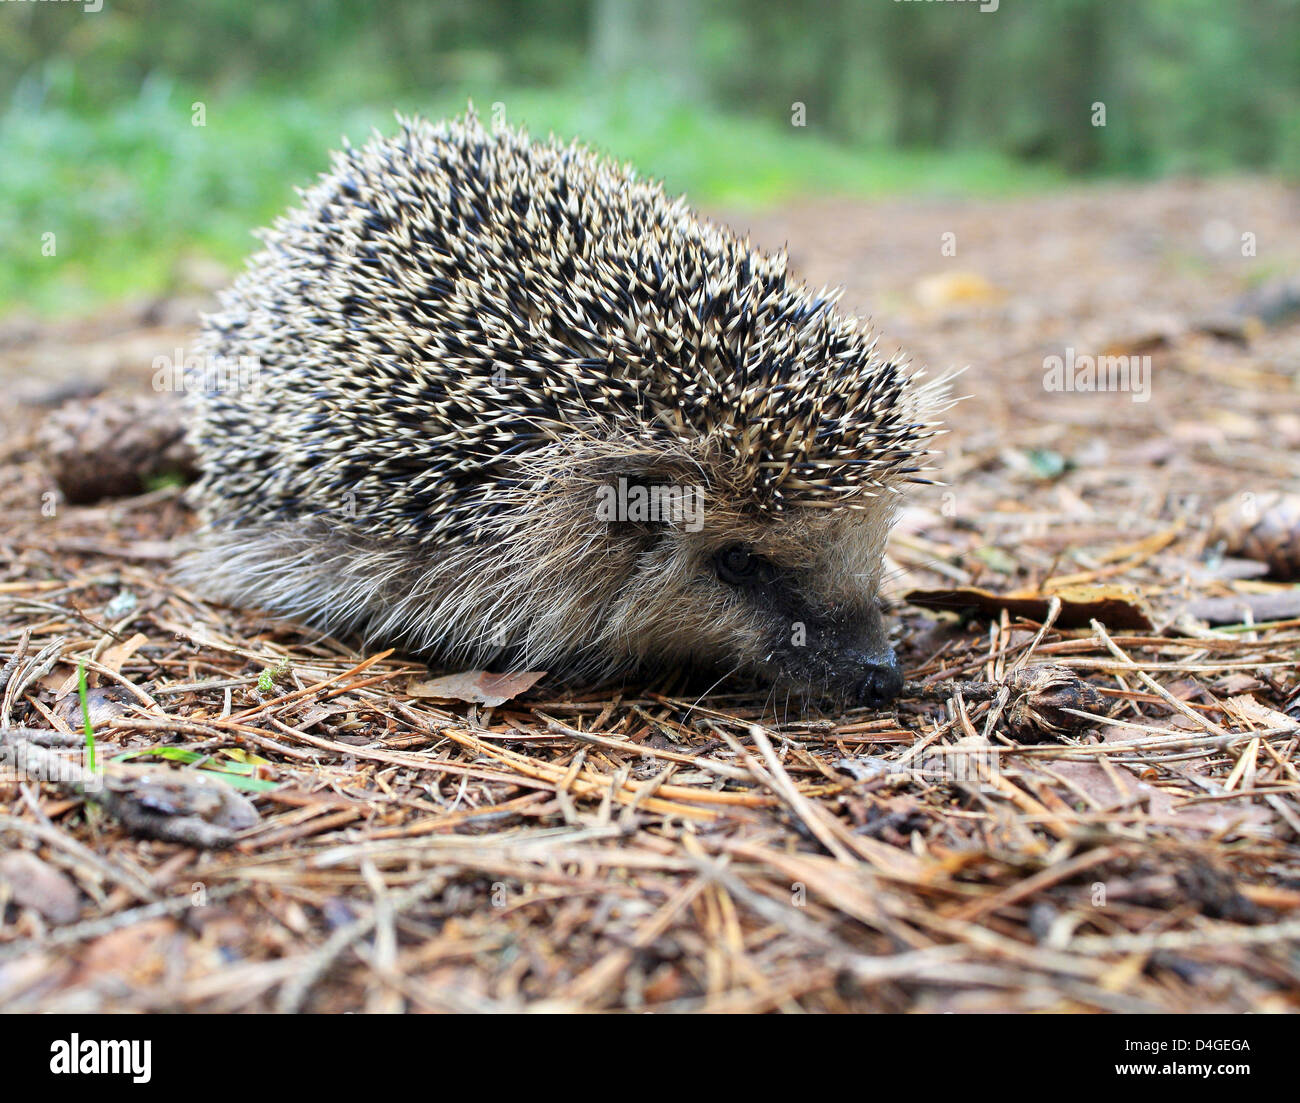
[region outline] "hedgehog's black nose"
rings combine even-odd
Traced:
[[[873,708],[882,707],[895,699],[903,689],[904,680],[902,670],[895,661],[888,664],[871,664],[862,668],[862,676],[857,689],[857,698],[860,704]]]

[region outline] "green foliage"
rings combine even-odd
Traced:
[[[78,663],[78,691],[87,751],[87,759],[88,769],[93,773],[96,767],[95,739],[89,710],[86,671],[83,663]]]
[[[257,683],[257,692],[263,696],[268,696],[274,693],[277,680],[287,677],[290,667],[290,660],[286,654],[274,667],[264,668],[259,675]]]
[[[200,257],[233,264],[253,245],[248,233],[291,202],[293,185],[309,182],[343,133],[362,141],[372,125],[391,130],[393,107],[436,116],[459,111],[471,96],[484,113],[500,102],[510,119],[599,145],[707,206],[770,203],[794,194],[925,190],[985,192],[1040,185],[1070,173],[1138,174],[1263,170],[1300,174],[1300,0],[1143,0],[1003,0],[989,13],[978,3],[829,0],[813,9],[754,0],[390,0],[316,0],[292,5],[223,0],[178,6],[155,0],[112,0],[91,14],[72,4],[0,3],[0,235],[8,263],[0,268],[0,310],[19,302],[70,312],[109,296],[184,290]],[[1106,126],[1092,126],[1092,104],[1105,104]],[[196,104],[206,126],[191,125]]]
[[[155,757],[192,766],[214,774],[234,788],[252,792],[265,792],[278,788],[278,783],[257,777],[258,767],[266,761],[259,758],[249,761],[215,759],[211,756],[170,746],[159,746],[128,751],[114,757],[112,761],[116,763],[126,762],[139,757]],[[229,757],[243,752],[229,751],[222,752]]]
[[[686,192],[696,204],[738,207],[780,200],[798,193],[865,194],[899,191],[982,193],[1044,185],[1059,175],[1049,167],[1018,166],[1006,156],[975,150],[947,154],[921,149],[886,156],[843,146],[811,130],[776,126],[766,121],[685,107],[650,107],[638,88],[602,98],[575,93],[494,89],[485,82],[435,100],[396,95],[382,106],[352,106],[320,96],[310,99],[244,92],[205,105],[205,127],[190,125],[195,92],[154,82],[131,101],[88,116],[50,105],[33,115],[12,111],[0,120],[0,192],[11,199],[0,207],[0,238],[10,243],[6,265],[0,267],[0,307],[22,301],[46,312],[71,312],[110,297],[189,290],[195,258],[213,258],[232,268],[257,245],[251,234],[295,200],[294,187],[308,184],[328,166],[327,152],[345,135],[358,144],[375,128],[392,132],[394,108],[435,117],[464,112],[469,95],[483,113],[503,102],[509,119],[537,133],[576,137],[665,180],[672,192]],[[55,233],[56,256],[42,255],[43,234]]]

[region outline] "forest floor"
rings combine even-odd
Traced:
[[[763,692],[680,677],[575,691],[551,680],[490,685],[476,704],[400,655],[363,653],[253,611],[216,607],[171,581],[170,561],[195,522],[176,484],[78,507],[61,499],[32,431],[51,409],[81,393],[150,394],[153,359],[189,345],[201,300],[147,302],[77,321],[0,321],[4,437],[0,441],[0,747],[11,761],[0,765],[0,1007],[8,1010],[627,1011],[1298,1011],[1300,996],[1300,586],[1285,577],[1300,540],[1287,495],[1300,494],[1300,294],[1300,194],[1267,180],[1094,187],[1011,201],[814,202],[733,220],[766,248],[790,242],[793,266],[813,284],[844,284],[844,307],[873,317],[883,343],[935,371],[966,366],[934,486],[912,496],[890,544],[890,598],[910,687],[892,709],[801,716]],[[1045,385],[1054,357],[1077,369],[1093,356],[1134,356],[1128,390]],[[101,779],[85,768],[78,668],[84,669]],[[1063,668],[1049,689],[1025,687],[1041,664]],[[73,763],[57,782],[34,780],[50,758]]]

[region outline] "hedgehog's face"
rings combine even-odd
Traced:
[[[774,519],[761,521],[718,505],[703,510],[701,525],[666,524],[641,534],[639,544],[625,551],[623,584],[616,600],[614,622],[644,661],[682,660],[757,675],[805,696],[830,696],[847,703],[880,706],[895,698],[903,686],[902,674],[888,641],[877,598],[886,537],[894,507],[877,499],[865,510],[792,509]]]
[[[712,554],[707,564],[739,613],[743,626],[735,641],[750,668],[773,681],[814,695],[822,693],[853,703],[877,708],[895,699],[904,683],[879,607],[878,597],[884,542],[890,519],[883,509],[874,515],[865,511],[827,520],[824,511],[809,518],[789,518],[750,538],[724,542]]]

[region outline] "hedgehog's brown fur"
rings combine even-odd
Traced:
[[[944,390],[879,357],[858,322],[789,277],[784,256],[769,257],[665,197],[659,187],[576,146],[532,142],[515,130],[486,131],[474,116],[440,126],[406,120],[398,136],[336,155],[332,169],[264,237],[265,245],[204,324],[203,352],[258,360],[257,388],[208,390],[199,397],[192,436],[205,472],[195,494],[208,522],[186,574],[210,594],[459,662],[602,673],[645,663],[688,662],[758,673],[808,689],[860,689],[864,671],[889,668],[888,686],[898,682],[875,603],[884,543],[902,484],[918,480]],[[637,486],[696,486],[704,495],[703,525],[607,521],[597,513],[597,493],[622,478]],[[744,577],[717,565],[720,550],[743,548]],[[883,699],[881,678],[867,676],[863,700]]]

